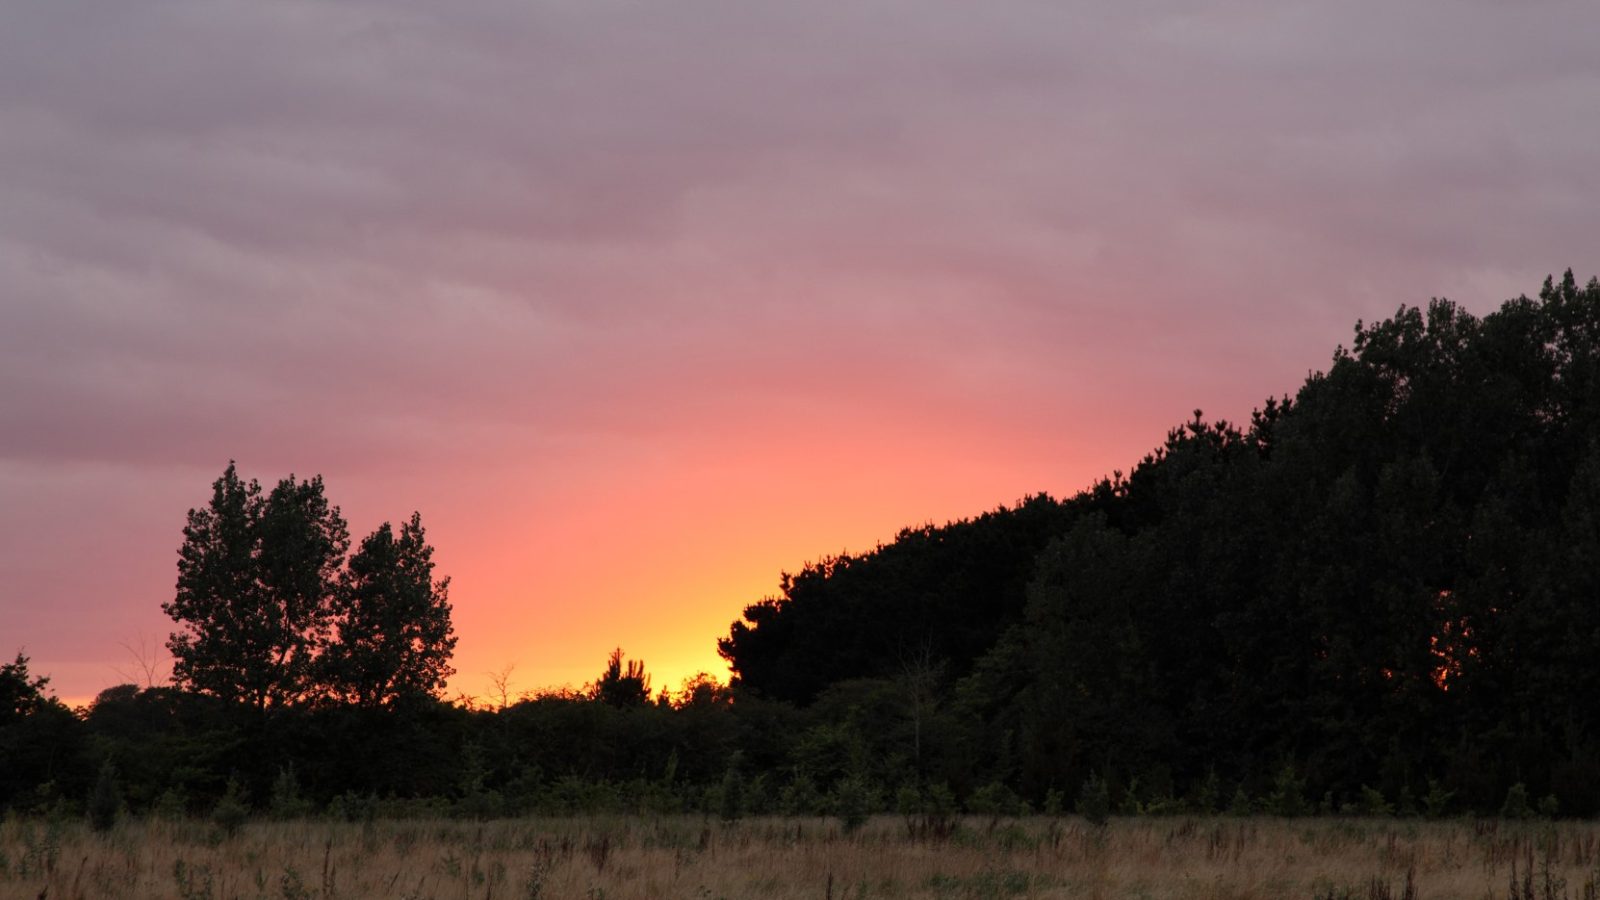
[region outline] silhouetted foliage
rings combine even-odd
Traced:
[[[348,531],[337,507],[328,505],[320,477],[301,482],[290,475],[264,496],[258,481],[243,482],[232,462],[213,486],[213,497],[207,508],[190,510],[180,553],[176,597],[162,608],[183,627],[167,643],[175,659],[174,680],[182,687],[264,709],[303,700],[315,692],[316,657],[329,629],[334,582],[348,545]]]
[[[650,698],[650,684],[642,660],[625,660],[622,649],[618,648],[610,655],[606,668],[594,684],[593,695],[595,699],[607,705],[620,708],[641,707],[648,703]]]
[[[122,795],[117,781],[115,768],[108,759],[102,766],[88,800],[87,808],[90,822],[94,830],[105,832],[115,826],[122,807]]]
[[[782,577],[779,595],[752,605],[718,645],[735,675],[727,686],[704,675],[653,698],[645,666],[615,650],[594,684],[487,707],[438,699],[454,644],[446,579],[436,579],[420,519],[374,531],[346,561],[345,525],[316,480],[285,479],[269,494],[228,467],[205,509],[191,511],[179,565],[175,687],[113,686],[77,715],[50,697],[23,655],[0,669],[0,806],[25,812],[71,811],[105,825],[123,807],[136,814],[211,813],[226,832],[254,813],[465,816],[594,810],[838,816],[848,829],[893,803],[914,835],[950,837],[959,807],[998,819],[1030,808],[1073,809],[1093,823],[1118,813],[1450,815],[1469,812],[1518,818],[1600,813],[1600,668],[1591,664],[1600,626],[1600,290],[1568,276],[1480,318],[1443,299],[1366,325],[1291,397],[1271,398],[1244,423],[1208,420],[1198,411],[1137,464],[1060,503],[1042,494],[971,520],[910,530],[865,555],[841,555]]]
[[[854,678],[895,677],[904,661],[919,655],[946,662],[949,678],[965,673],[972,661],[992,646],[1001,630],[1019,618],[1034,557],[1071,520],[1072,510],[1041,493],[1012,508],[1002,508],[969,521],[904,530],[891,543],[859,556],[845,554],[805,566],[800,573],[782,575],[779,596],[751,605],[719,643],[719,652],[728,660],[738,684],[769,698],[808,704],[831,683]]]
[[[83,796],[92,771],[81,763],[82,737],[78,722],[64,705],[45,693],[50,679],[29,673],[29,659],[19,651],[13,662],[0,665],[0,762],[0,807],[19,806],[26,809],[42,809],[63,796]]]
[[[436,694],[454,671],[448,664],[455,645],[448,594],[448,579],[433,580],[432,548],[426,542],[419,514],[414,513],[396,535],[388,522],[362,541],[340,577],[331,606],[335,635],[322,656],[324,678],[331,694],[365,706],[385,705],[406,694]]]

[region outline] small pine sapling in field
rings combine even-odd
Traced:
[[[807,774],[802,772],[796,774],[792,781],[780,791],[779,804],[783,813],[788,816],[806,816],[817,815],[823,806],[823,799],[818,791],[814,782]]]
[[[1002,818],[1020,815],[1026,813],[1026,805],[1017,794],[1001,781],[995,780],[979,788],[969,797],[967,805],[970,812],[976,815],[987,816],[990,820],[988,828],[992,833]]]
[[[1193,789],[1191,801],[1191,807],[1195,812],[1205,815],[1214,815],[1218,811],[1221,800],[1221,781],[1214,768],[1208,770],[1206,775]]]
[[[1109,818],[1111,810],[1111,803],[1109,785],[1096,773],[1092,773],[1083,785],[1075,805],[1076,812],[1092,825],[1099,826],[1105,825]]]
[[[1057,788],[1052,788],[1047,791],[1042,809],[1043,813],[1052,818],[1059,818],[1065,812],[1065,798],[1063,792]]]
[[[744,815],[766,815],[771,813],[773,804],[766,773],[761,773],[742,783],[741,805]]]
[[[299,783],[292,765],[280,769],[273,783],[269,809],[272,817],[279,820],[287,820],[301,818],[309,814],[311,810],[311,804],[302,797]]]
[[[895,797],[895,809],[904,821],[908,837],[914,839],[918,836],[918,827],[922,804],[921,795],[914,785],[908,783],[902,785],[897,789]]]
[[[1381,791],[1363,784],[1361,790],[1361,801],[1359,810],[1362,815],[1373,817],[1388,817],[1393,814],[1394,808],[1387,800]]]
[[[851,834],[867,822],[875,804],[875,791],[862,775],[851,775],[838,781],[831,798],[834,813],[840,820],[846,832]]]
[[[150,813],[156,818],[167,821],[176,821],[186,817],[188,810],[188,800],[184,791],[180,788],[168,788],[156,799]]]
[[[908,838],[915,840],[946,838],[953,832],[956,806],[954,795],[943,783],[921,789],[910,783],[905,783],[897,791],[895,797],[895,809],[903,819]]]
[[[226,836],[232,837],[249,817],[249,809],[243,791],[236,778],[230,777],[223,794],[212,811],[212,819],[222,830]]]
[[[114,827],[121,811],[122,797],[115,769],[108,759],[102,764],[97,779],[89,797],[87,808],[90,824],[95,831],[104,832]]]
[[[1435,779],[1429,777],[1428,782],[1429,789],[1423,800],[1423,809],[1428,818],[1443,818],[1448,812],[1454,797],[1454,792],[1445,790],[1442,784]]]
[[[1525,784],[1517,781],[1508,790],[1505,799],[1500,811],[1500,817],[1505,819],[1522,820],[1531,819],[1535,814],[1529,803],[1528,793]]]
[[[955,795],[946,783],[940,782],[926,787],[917,797],[919,817],[916,830],[919,835],[926,838],[943,839],[950,837],[954,833],[957,822],[956,812],[958,808]]]
[[[1138,777],[1131,777],[1122,794],[1118,804],[1117,813],[1128,816],[1137,816],[1144,813],[1144,805],[1141,801],[1139,794],[1139,781]]]
[[[717,807],[719,816],[723,821],[730,822],[736,821],[743,817],[745,809],[745,785],[736,763],[729,766],[718,788]]]
[[[1292,763],[1285,763],[1274,778],[1273,787],[1267,798],[1266,811],[1272,815],[1286,817],[1296,817],[1305,815],[1308,811],[1304,793],[1304,780],[1299,777]]]
[[[1539,801],[1538,807],[1538,811],[1541,817],[1553,819],[1559,815],[1560,807],[1558,798],[1552,793],[1547,795]]]
[[[1408,818],[1414,818],[1420,814],[1420,808],[1410,785],[1406,784],[1401,786],[1396,805],[1396,811],[1398,815]]]
[[[1254,805],[1249,795],[1241,784],[1235,791],[1230,800],[1227,811],[1230,816],[1241,817],[1250,816],[1254,810]]]

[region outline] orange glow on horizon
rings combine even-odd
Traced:
[[[653,690],[677,690],[686,679],[704,672],[726,683],[730,674],[715,645],[747,605],[776,594],[781,573],[841,552],[861,553],[892,540],[901,528],[971,517],[1043,490],[1062,496],[1089,484],[1095,476],[1086,474],[1063,487],[1059,463],[1040,448],[1017,444],[1006,455],[1032,454],[1005,467],[995,466],[993,453],[974,452],[969,439],[927,442],[885,435],[861,460],[848,459],[825,437],[760,453],[765,437],[730,438],[715,458],[666,456],[638,462],[626,487],[608,484],[601,472],[565,480],[562,492],[545,499],[490,541],[453,541],[454,521],[430,531],[442,572],[450,574],[459,642],[449,693],[482,696],[495,674],[511,665],[514,693],[585,685],[597,677],[614,646],[646,664]]]

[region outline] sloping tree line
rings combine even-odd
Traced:
[[[220,800],[293,815],[315,806],[340,815],[409,812],[485,815],[594,809],[859,815],[895,807],[937,834],[957,807],[995,817],[1023,810],[1249,812],[1591,814],[1600,811],[1600,712],[1594,648],[1600,639],[1600,282],[1580,287],[1570,274],[1481,318],[1443,300],[1356,328],[1354,341],[1292,396],[1270,399],[1244,423],[1208,421],[1198,412],[1144,459],[1062,502],[1041,494],[962,522],[908,529],[871,552],[829,558],[782,577],[777,595],[751,605],[718,645],[735,675],[729,686],[704,678],[654,697],[643,665],[616,651],[590,687],[539,693],[492,708],[440,700],[452,645],[446,580],[436,580],[420,521],[379,529],[351,550],[346,525],[317,480],[244,483],[229,465],[207,506],[189,513],[174,600],[175,687],[109,688],[79,717],[51,698],[23,656],[0,671],[0,805],[38,811],[110,796],[133,810],[208,810]],[[114,775],[120,790],[90,790]]]
[[[1014,575],[1027,572],[1021,591],[999,591],[1000,578],[946,599],[929,577],[984,560],[968,550],[898,572],[908,545],[826,562],[785,583],[783,596],[752,606],[721,646],[743,690],[805,702],[809,696],[779,663],[801,656],[839,685],[892,675],[899,636],[924,625],[921,617],[845,614],[886,598],[894,609],[965,607],[946,622],[991,621],[993,641],[976,657],[946,651],[945,716],[972,717],[945,751],[1037,798],[1099,781],[1163,806],[1224,783],[1264,797],[1280,778],[1331,809],[1355,802],[1368,790],[1415,800],[1436,789],[1467,808],[1494,810],[1517,784],[1572,811],[1599,811],[1600,669],[1593,664],[1600,614],[1600,283],[1580,287],[1570,274],[1481,318],[1443,299],[1366,326],[1291,398],[1271,399],[1243,426],[1193,417],[1125,477],[1117,474],[1068,501],[1054,515],[1061,526]]]
[[[291,474],[265,493],[258,481],[243,482],[232,462],[214,484],[209,506],[190,510],[179,557],[176,595],[163,609],[182,627],[167,642],[174,659],[174,682],[181,688],[263,710],[310,702],[339,702],[383,707],[406,695],[434,695],[453,672],[448,664],[455,645],[447,579],[433,579],[432,551],[417,513],[397,531],[386,521],[349,555],[349,532],[338,507],[328,504],[321,476],[300,482]]]

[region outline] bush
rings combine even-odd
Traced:
[[[1500,811],[1500,816],[1506,819],[1523,820],[1533,818],[1534,812],[1530,805],[1526,786],[1521,782],[1517,782],[1509,788],[1504,802]]]
[[[1076,812],[1092,825],[1103,826],[1108,820],[1111,809],[1110,793],[1108,785],[1096,773],[1092,773],[1083,785],[1075,805]]]
[[[1229,815],[1242,817],[1251,815],[1254,810],[1254,806],[1250,797],[1241,784],[1232,795],[1227,811]]]
[[[188,813],[188,799],[182,788],[168,788],[156,799],[150,811],[156,818],[168,821],[175,821],[185,818]]]
[[[1538,811],[1540,815],[1546,818],[1554,818],[1559,815],[1560,806],[1559,802],[1554,794],[1548,794],[1538,802]]]
[[[840,820],[847,833],[853,832],[867,821],[876,803],[876,793],[864,777],[857,775],[851,775],[838,781],[831,798],[834,813]]]
[[[114,827],[121,811],[122,797],[115,770],[108,759],[101,767],[98,776],[87,803],[87,810],[91,826],[95,831],[105,832]]]
[[[1191,800],[1191,807],[1195,812],[1205,815],[1214,815],[1218,810],[1221,799],[1221,781],[1214,768],[1208,770],[1207,774],[1193,789]]]
[[[293,766],[280,769],[273,783],[269,807],[270,814],[274,819],[285,820],[303,818],[311,812],[312,804],[302,797],[300,787]]]
[[[997,779],[977,789],[968,799],[967,807],[972,814],[990,817],[989,829],[992,833],[1002,818],[1023,815],[1028,811],[1027,804],[1008,786]]]
[[[1414,793],[1409,785],[1402,785],[1395,806],[1395,810],[1398,815],[1409,818],[1417,816],[1420,811]]]
[[[909,784],[901,787],[896,796],[896,809],[904,819],[908,836],[914,839],[946,839],[954,832],[956,823],[955,813],[957,808],[954,795],[947,786],[941,783],[920,790]]]
[[[720,818],[724,821],[733,822],[743,817],[744,811],[745,788],[742,777],[736,767],[729,766],[717,790],[717,810]]]
[[[1307,804],[1304,793],[1304,781],[1298,775],[1293,765],[1286,762],[1274,778],[1273,787],[1266,800],[1265,811],[1272,815],[1287,817],[1296,817],[1305,815],[1308,811]]]
[[[1454,797],[1454,792],[1445,790],[1440,782],[1432,778],[1428,778],[1429,789],[1423,800],[1424,813],[1431,818],[1440,818],[1446,815]]]
[[[997,817],[1022,815],[1027,811],[1027,806],[1011,788],[999,780],[994,780],[975,790],[968,800],[967,806],[969,811],[975,814]]]
[[[1065,799],[1063,793],[1058,789],[1052,788],[1047,791],[1042,810],[1046,815],[1053,818],[1061,816],[1065,808]]]
[[[359,794],[353,791],[348,791],[335,797],[330,801],[327,811],[328,817],[337,821],[356,822],[370,822],[375,818],[378,804],[376,796]]]
[[[1374,817],[1386,817],[1392,815],[1394,811],[1393,806],[1388,803],[1382,792],[1362,784],[1359,810],[1361,814]]]
[[[1123,791],[1117,806],[1117,812],[1126,816],[1138,816],[1145,812],[1144,805],[1141,800],[1139,790],[1140,786],[1138,777],[1132,777],[1128,782]]]
[[[798,773],[791,782],[780,791],[779,805],[782,812],[789,816],[803,816],[818,815],[822,810],[823,800],[814,783],[805,773]]]
[[[230,777],[224,793],[212,810],[212,819],[228,837],[234,836],[248,818],[250,811],[243,791],[236,778]]]

